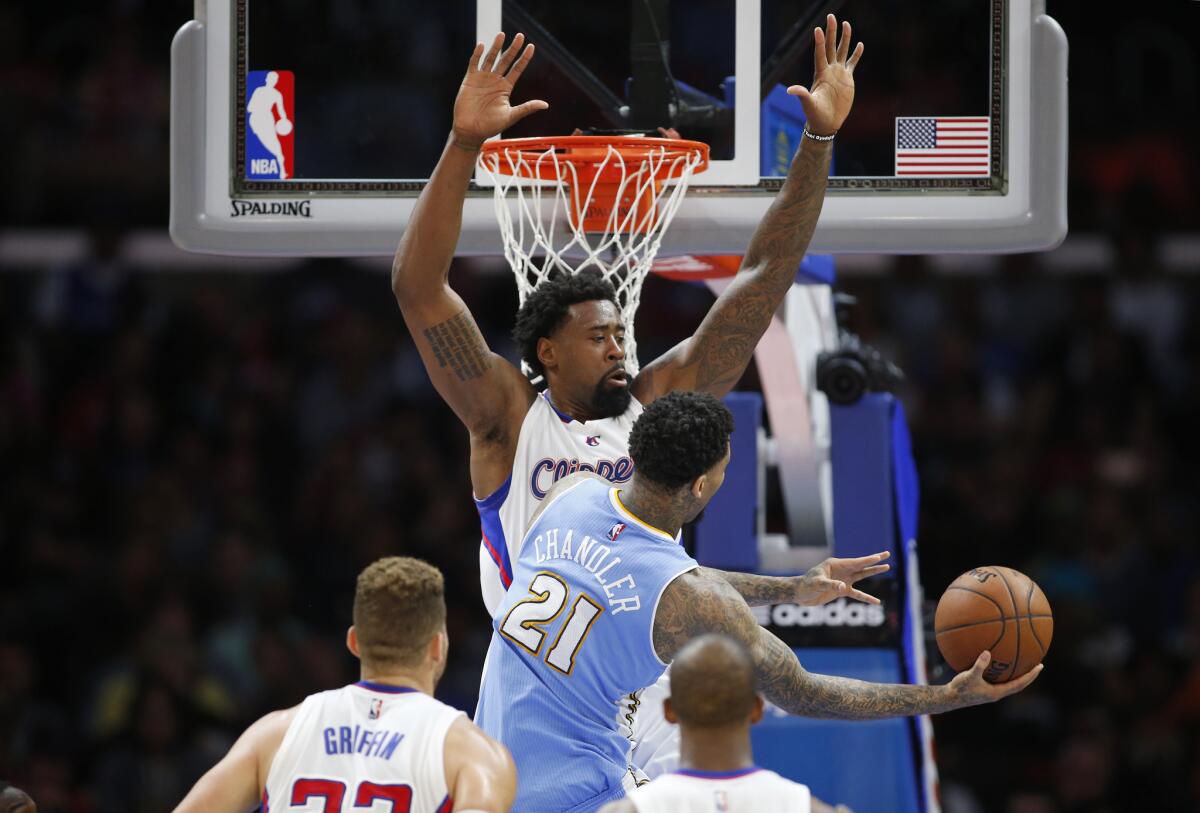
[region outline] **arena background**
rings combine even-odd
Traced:
[[[167,240],[168,46],[190,3],[96,0],[86,8],[13,2],[0,7],[0,590],[0,775],[31,791],[43,812],[167,811],[251,719],[356,675],[342,644],[355,572],[378,556],[402,552],[425,557],[446,571],[453,658],[439,695],[471,709],[488,633],[476,582],[478,521],[470,503],[465,433],[429,385],[388,289],[385,262],[229,261],[183,256]],[[1050,255],[991,258],[846,258],[838,288],[860,297],[851,326],[907,370],[906,401],[922,483],[922,579],[932,594],[970,565],[1004,562],[1035,576],[1050,597],[1058,622],[1046,672],[1030,691],[1006,703],[935,718],[946,811],[1200,810],[1200,496],[1195,462],[1200,455],[1200,203],[1196,146],[1200,141],[1200,3],[1170,0],[1100,16],[1088,3],[1049,3],[1071,41],[1071,237]],[[494,348],[507,355],[515,292],[501,261],[462,260],[453,277]],[[708,294],[649,281],[639,336],[647,358],[689,333],[709,304]]]

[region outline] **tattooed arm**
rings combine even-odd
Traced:
[[[703,571],[689,571],[672,582],[664,592],[656,611],[653,634],[654,646],[661,659],[669,662],[690,639],[705,632],[728,635],[747,647],[755,663],[760,692],[786,712],[807,717],[860,720],[935,713],[991,702],[1024,689],[1041,672],[1041,664],[1017,680],[998,685],[988,684],[982,676],[991,657],[984,652],[971,669],[956,676],[947,686],[930,686],[874,683],[806,672],[788,645],[757,624],[744,601],[726,581],[706,575]]]
[[[634,385],[633,394],[644,404],[675,389],[697,390],[723,396],[737,383],[752,357],[755,348],[794,280],[795,274],[813,235],[824,199],[832,142],[803,138],[783,185],[752,237],[737,275],[718,299],[694,335],[645,368]],[[850,25],[844,22],[839,40],[836,20],[832,14],[827,16],[826,29],[814,29],[814,78],[811,91],[798,85],[788,88],[788,93],[799,97],[812,135],[831,135],[839,129],[851,109],[854,93],[853,71],[864,49],[861,43],[850,54]]]
[[[891,555],[887,551],[864,557],[846,559],[828,558],[803,575],[791,577],[776,577],[737,572],[730,572],[707,568],[699,568],[704,575],[722,579],[733,587],[750,607],[789,602],[804,605],[820,605],[844,596],[872,604],[880,604],[879,599],[852,587],[859,580],[883,573],[890,569],[890,565],[881,563]]]
[[[496,37],[485,55],[483,43],[476,46],[455,103],[453,130],[428,184],[422,190],[396,253],[392,270],[392,289],[434,385],[472,434],[471,473],[476,494],[491,494],[508,476],[520,423],[534,395],[532,387],[511,363],[491,352],[462,299],[449,287],[448,274],[461,229],[462,207],[481,143],[535,110],[546,108],[545,102],[531,101],[511,108],[508,95],[533,54],[532,44],[522,50],[523,38],[519,33],[505,50],[503,34]]]

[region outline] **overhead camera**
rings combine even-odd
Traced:
[[[832,403],[840,405],[851,405],[858,402],[866,392],[894,392],[904,380],[904,375],[900,368],[883,357],[879,351],[863,342],[858,336],[843,327],[839,327],[838,348],[818,354],[816,364],[816,384]],[[856,300],[849,295],[839,294],[835,296],[835,307],[839,322],[843,322]]]

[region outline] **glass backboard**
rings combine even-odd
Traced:
[[[804,128],[802,109],[782,88],[812,78],[812,29],[831,11],[850,20],[867,49],[856,75],[856,105],[836,142],[828,194],[813,250],[907,252],[1028,250],[1053,246],[1065,236],[1066,37],[1030,0],[883,2],[863,6],[805,0],[635,0],[604,4],[542,0],[287,0],[210,0],[178,34],[173,49],[173,165],[172,232],[183,247],[204,251],[258,254],[389,254],[449,132],[453,100],[474,43],[499,31],[524,32],[539,52],[517,88],[517,100],[542,97],[551,107],[522,121],[506,137],[669,127],[712,146],[711,168],[696,178],[663,246],[663,254],[740,253],[777,189]],[[460,253],[500,253],[490,192],[478,181],[466,201]]]

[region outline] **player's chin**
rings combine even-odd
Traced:
[[[602,417],[613,417],[623,414],[629,406],[632,396],[628,386],[615,384],[611,379],[604,379],[597,387],[593,394],[592,405],[596,413]]]

